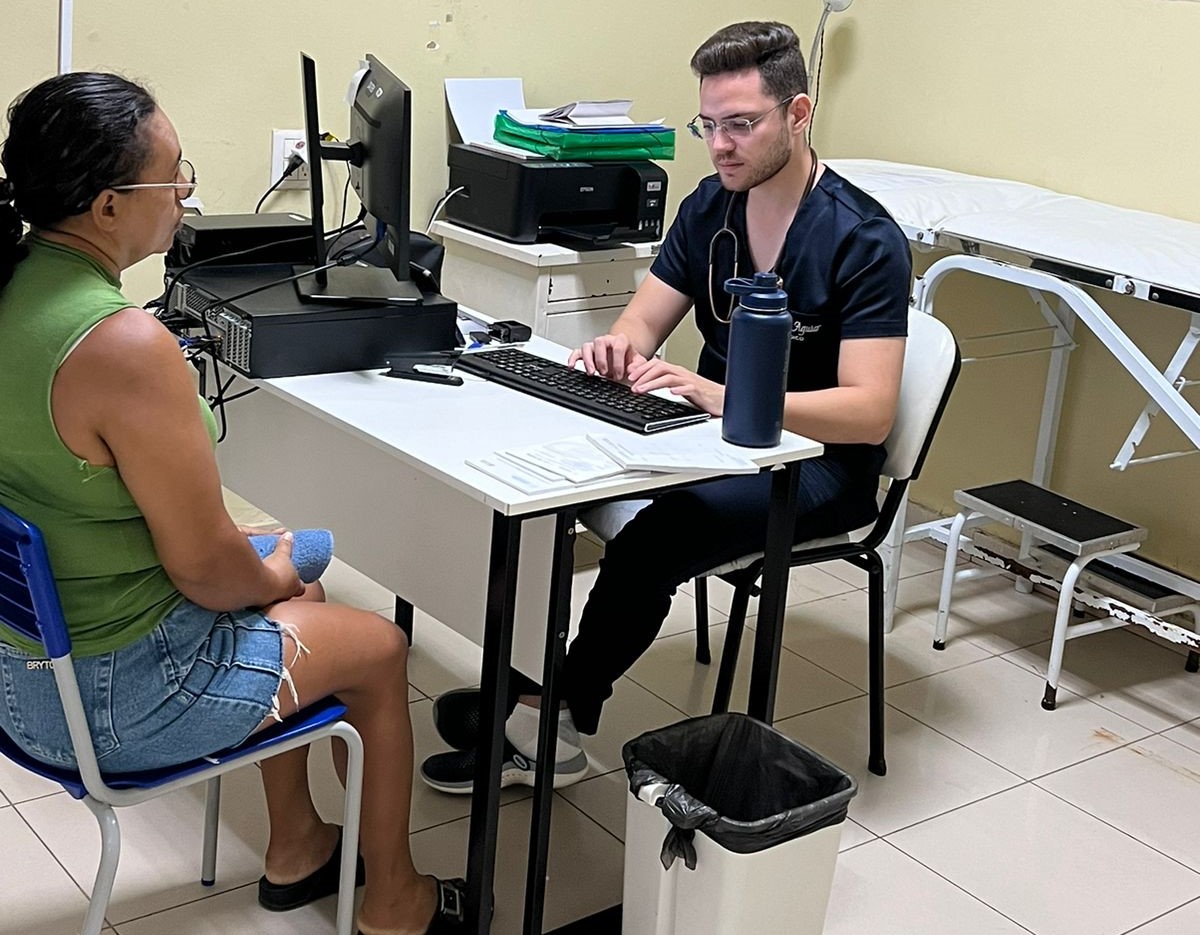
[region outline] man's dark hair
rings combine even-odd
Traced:
[[[151,145],[142,125],[158,106],[146,89],[115,74],[78,72],[53,77],[33,87],[13,102],[8,112],[8,135],[0,152],[4,178],[0,178],[0,289],[8,281],[16,264],[25,254],[20,241],[24,222],[43,229],[88,210],[95,197],[108,186],[133,182],[151,156]]]
[[[808,90],[807,72],[796,34],[789,26],[776,22],[749,21],[730,25],[720,30],[704,42],[695,52],[690,63],[692,70],[700,79],[721,74],[757,69],[760,73],[764,92],[781,102]]]

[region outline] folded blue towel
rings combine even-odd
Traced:
[[[301,529],[293,531],[294,539],[292,553],[292,561],[302,582],[309,583],[316,581],[328,566],[333,555],[333,535],[328,529]],[[249,540],[263,559],[273,553],[280,536],[271,534],[250,536]]]

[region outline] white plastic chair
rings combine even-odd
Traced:
[[[362,741],[355,728],[341,718],[347,708],[334,698],[327,698],[256,734],[240,745],[207,757],[164,769],[134,773],[101,775],[88,722],[76,680],[69,638],[42,536],[37,528],[0,505],[0,622],[18,633],[41,644],[50,658],[79,770],[50,767],[30,757],[0,730],[0,752],[20,766],[62,785],[67,792],[87,805],[99,823],[101,834],[101,857],[82,930],[83,935],[97,935],[102,929],[120,857],[121,835],[115,807],[133,805],[200,782],[206,783],[206,810],[200,882],[211,887],[215,881],[221,774],[327,737],[341,737],[348,751],[337,923],[337,935],[352,935],[355,880],[363,758]]]
[[[908,486],[919,474],[960,369],[959,349],[948,327],[931,316],[910,308],[907,339],[896,419],[884,446],[887,454],[881,475],[889,481],[877,522],[863,531],[795,544],[790,560],[792,567],[841,559],[867,570],[869,581],[870,735],[869,770],[881,776],[887,772],[884,751],[884,651],[885,600],[895,599],[893,586],[885,597],[884,562],[879,550],[890,537],[894,551],[893,567],[897,567],[902,540],[903,514]],[[749,599],[762,572],[761,552],[715,568],[696,578],[698,661],[707,662],[707,596],[704,578],[716,575],[733,584],[734,591],[713,705],[713,713],[727,711]],[[648,501],[627,501],[607,504],[582,514],[580,520],[606,542]]]

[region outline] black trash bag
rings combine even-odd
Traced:
[[[854,778],[828,760],[748,715],[731,713],[698,717],[643,734],[625,744],[622,752],[633,795],[649,784],[667,784],[656,805],[673,827],[665,839],[661,858],[666,869],[680,856],[690,870],[696,867],[693,833],[700,831],[729,851],[742,854],[758,852],[843,821],[857,788]]]

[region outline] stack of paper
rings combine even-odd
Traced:
[[[600,131],[613,130],[641,130],[660,131],[664,129],[662,118],[647,122],[636,122],[628,115],[633,101],[625,100],[606,101],[579,101],[548,109],[511,108],[501,110],[514,120],[529,127],[541,127],[556,129]]]
[[[467,459],[467,464],[525,493],[542,493],[619,475],[625,476],[654,472],[720,474],[756,473],[760,468],[752,461],[716,441],[674,438],[669,434],[647,437],[631,435],[585,435],[569,437],[552,443],[515,449],[504,449],[482,457]]]

